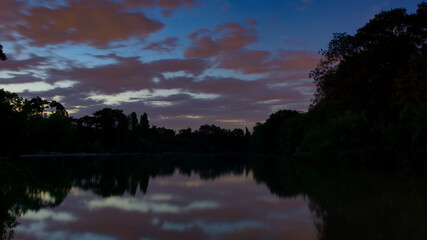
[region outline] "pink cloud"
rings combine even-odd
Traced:
[[[195,75],[201,74],[205,69],[209,67],[206,61],[202,59],[170,59],[154,61],[149,63],[143,63],[139,61],[137,57],[122,58],[114,55],[109,56],[103,56],[106,58],[114,58],[117,63],[94,68],[82,68],[76,67],[66,70],[49,70],[49,78],[51,82],[57,81],[60,79],[66,79],[80,82],[76,87],[76,91],[88,92],[92,91],[109,94],[119,93],[124,91],[133,90],[139,90],[153,87],[153,78],[163,79],[162,73],[167,72],[174,72],[183,71]]]
[[[178,38],[172,37],[168,37],[170,38],[166,38],[163,40],[155,42],[153,42],[144,47],[145,50],[148,50],[160,52],[169,52],[173,50],[178,44]]]
[[[157,3],[158,6],[164,8],[168,8],[173,9],[177,8],[181,6],[185,6],[187,7],[195,5],[195,1],[193,0],[159,0]]]
[[[196,42],[196,47],[191,47],[185,51],[185,57],[191,58],[192,57],[208,57],[212,56],[216,54],[220,51],[220,48],[211,38],[207,37],[203,37]]]
[[[227,33],[223,38],[218,39],[218,43],[221,48],[221,49],[228,50],[232,50],[241,48],[250,44],[251,43],[255,42],[257,39],[257,31],[254,29],[247,29],[244,27],[236,23],[229,23],[224,25],[224,28]]]
[[[121,1],[124,5],[125,6],[129,8],[144,7],[152,7],[156,5],[156,1],[154,0],[123,0]]]
[[[216,94],[231,102],[244,100],[248,105],[252,105],[260,101],[266,101],[275,99],[277,100],[294,101],[301,100],[305,98],[300,91],[292,88],[286,88],[276,87],[272,88],[268,86],[270,82],[263,79],[251,81],[247,81],[233,78],[206,77],[201,81],[191,78],[185,78],[181,77],[162,81],[157,87],[165,89],[184,89],[191,92],[210,94]],[[218,102],[218,99],[213,100]]]
[[[283,108],[297,109],[301,110],[307,107],[312,96],[306,93],[314,90],[313,85],[301,80],[307,79],[308,75],[307,71],[295,72],[287,70],[289,64],[298,69],[306,69],[304,57],[310,57],[310,52],[302,52],[282,51],[277,58],[272,57],[271,53],[264,51],[235,52],[235,57],[243,57],[241,62],[232,58],[222,61],[220,67],[238,70],[247,73],[255,71],[249,66],[261,64],[257,72],[273,72],[267,77],[252,81],[248,81],[235,78],[213,77],[201,77],[202,72],[211,67],[211,62],[201,58],[181,59],[171,59],[161,60],[145,63],[134,57],[125,58],[114,55],[98,56],[104,58],[116,59],[116,63],[95,68],[81,68],[75,67],[68,70],[49,70],[49,76],[50,82],[66,79],[80,82],[72,88],[54,90],[36,95],[59,95],[64,96],[63,102],[65,106],[89,106],[79,112],[79,116],[93,112],[104,106],[103,102],[95,102],[87,98],[90,92],[96,92],[100,94],[118,94],[126,91],[153,90],[180,90],[177,94],[165,96],[154,96],[149,99],[133,100],[138,102],[122,103],[115,107],[139,113],[146,112],[154,119],[159,119],[155,123],[161,126],[176,128],[191,126],[201,123],[216,124],[227,127],[235,127],[242,126],[243,122],[217,122],[217,120],[233,120],[237,117],[247,122],[247,127],[252,127],[255,122],[263,120],[273,111]],[[183,71],[194,76],[192,77],[173,77],[165,78],[163,73]],[[158,101],[169,102],[173,105],[160,107],[151,105],[149,101]],[[194,120],[181,120],[183,115],[200,116],[204,117]],[[217,96],[212,98],[195,98],[194,93],[202,96],[207,94]],[[153,83],[154,78],[159,78],[160,82]],[[161,118],[168,115],[168,119]],[[274,70],[280,68],[285,70]],[[302,60],[298,60],[301,56]]]
[[[273,57],[271,53],[267,51],[255,51],[243,49],[243,50],[231,52],[227,52],[219,55],[218,59],[219,65],[218,67],[221,68],[238,71],[245,74],[262,73],[273,75],[279,73],[287,73],[303,71],[307,72],[311,70],[316,66],[319,59],[319,55],[312,51],[288,51],[280,50],[277,56]]]
[[[17,2],[12,0],[1,0],[0,3],[0,29],[2,33],[0,37],[1,40],[13,40],[11,36],[11,32],[14,27],[15,27],[17,22],[20,18],[22,14],[21,15],[21,10],[24,8],[25,4],[21,2]]]
[[[254,26],[258,24],[258,21],[254,19],[247,19],[246,22],[249,26]]]
[[[185,53],[185,57],[189,58],[194,57],[210,57],[218,54],[222,52],[236,50],[244,47],[252,43],[257,41],[257,31],[254,29],[248,29],[236,23],[228,23],[226,24],[217,26],[214,33],[219,37],[211,36],[213,32],[206,30],[201,31],[201,30],[189,35],[190,40],[192,40],[191,47],[188,48]]]
[[[3,0],[1,1],[0,2],[0,19],[14,19],[19,16],[16,15],[23,9],[24,5],[24,3],[15,1],[13,0]]]
[[[162,10],[162,12],[161,12],[164,17],[171,17],[172,13],[172,11],[168,10]]]
[[[287,71],[309,71],[313,69],[317,64],[320,58],[320,57],[316,52],[312,51],[297,51],[285,50],[287,51],[281,50],[279,56],[277,59],[273,61],[273,64],[277,66],[280,70]]]
[[[224,53],[219,56],[219,68],[221,68],[239,71],[246,74],[261,73],[265,73],[269,71],[269,65],[265,63],[271,57],[271,53],[267,51],[251,51],[247,50],[245,51],[239,51]]]
[[[46,57],[41,57],[36,55],[32,55],[28,58],[23,60],[16,60],[13,56],[8,56],[8,57],[7,61],[1,62],[1,70],[4,71],[12,71],[33,70],[40,66],[46,65],[49,59]]]
[[[195,5],[195,1],[193,0],[123,0],[123,3],[128,7],[133,7],[131,8],[138,7],[152,7],[156,6],[172,10],[178,8],[182,6],[186,7],[190,7]]]
[[[207,62],[203,59],[166,59],[164,60],[160,60],[152,62],[148,64],[151,71],[164,72],[175,72],[182,71],[193,74],[194,75],[198,75],[202,74],[204,70],[206,70],[209,66]]]
[[[105,46],[112,41],[117,40],[126,40],[132,37],[136,37],[143,38],[158,31],[163,28],[163,24],[156,20],[147,18],[143,13],[132,13],[126,12],[121,5],[112,2],[104,1],[72,1],[69,5],[54,9],[43,7],[36,7],[28,10],[28,14],[24,18],[25,24],[16,28],[16,31],[25,37],[31,40],[34,45],[41,46],[49,44],[55,44],[67,42],[82,43]]]
[[[115,57],[118,63],[90,69],[82,68],[74,68],[67,70],[50,70],[49,75],[52,82],[61,79],[66,79],[80,81],[73,88],[57,89],[45,92],[27,93],[27,95],[52,97],[58,95],[64,98],[60,101],[68,108],[75,106],[87,106],[79,111],[78,116],[89,114],[103,107],[109,107],[104,104],[87,98],[92,91],[102,94],[115,94],[127,91],[136,91],[144,89],[152,91],[153,89],[164,90],[180,89],[177,94],[165,96],[155,96],[149,99],[142,99],[136,102],[124,102],[114,107],[125,109],[127,113],[134,111],[140,114],[147,112],[152,119],[156,119],[153,124],[177,129],[189,126],[193,128],[203,123],[214,124],[229,128],[242,127],[242,122],[220,122],[216,120],[244,119],[248,128],[252,127],[255,122],[264,120],[273,111],[283,108],[304,109],[309,105],[311,96],[303,93],[308,89],[299,89],[312,87],[312,84],[303,83],[299,80],[307,78],[306,74],[301,74],[247,81],[234,78],[210,77],[175,77],[164,79],[162,72],[172,72],[184,70],[195,75],[210,67],[207,61],[200,59],[185,59],[165,60],[143,63],[136,58],[123,58]],[[172,105],[159,107],[151,105],[149,101],[163,101],[172,103]],[[192,94],[215,94],[216,98],[195,98]],[[290,83],[286,87],[277,86],[271,87],[270,84],[285,82]],[[197,119],[182,119],[183,115],[200,116],[204,117]],[[155,76],[162,81],[156,83],[151,82]],[[161,118],[168,115],[168,119]]]
[[[286,73],[301,71],[310,71],[315,67],[319,59],[318,53],[310,51],[287,51],[281,50],[274,54],[268,51],[250,50],[245,47],[256,41],[258,37],[256,29],[246,28],[236,23],[228,23],[223,25],[217,25],[213,31],[206,29],[201,29],[187,36],[191,41],[191,46],[185,51],[185,57],[189,58],[196,57],[216,57],[215,61],[219,63],[218,68],[233,70],[246,74],[263,73],[272,75],[278,72]]]

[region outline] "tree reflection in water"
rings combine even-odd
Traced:
[[[365,168],[350,166],[317,166],[306,164],[297,164],[271,161],[267,164],[258,162],[252,166],[255,179],[265,184],[270,189],[271,193],[285,198],[302,194],[308,197],[310,209],[315,212],[317,217],[314,223],[318,229],[319,239],[427,239],[427,229],[425,225],[425,217],[427,213],[427,194],[426,177],[423,170],[403,169]]]
[[[191,157],[168,156],[81,158],[16,159],[0,161],[0,188],[1,192],[0,207],[1,234],[3,239],[11,238],[17,223],[16,218],[30,210],[38,211],[43,208],[51,208],[59,205],[66,197],[72,187],[88,190],[101,197],[121,196],[125,194],[134,195],[140,190],[144,195],[149,189],[150,179],[163,176],[171,176],[176,171],[184,175],[198,174],[202,180],[211,180],[229,174],[243,175],[252,170],[255,181],[264,184],[268,187],[271,193],[282,198],[290,198],[302,195],[308,200],[310,209],[315,213],[314,223],[318,230],[319,239],[427,239],[427,232],[424,219],[427,213],[427,194],[426,177],[413,170],[370,169],[342,167],[322,167],[304,164],[298,164],[270,159],[247,159],[242,157],[228,156],[199,155]]]

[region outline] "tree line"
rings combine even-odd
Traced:
[[[415,14],[408,14],[405,9],[396,9],[379,13],[353,35],[342,33],[336,33],[326,49],[320,51],[323,58],[310,75],[316,85],[316,91],[312,105],[306,113],[284,110],[272,114],[266,122],[255,126],[251,142],[254,148],[261,152],[279,152],[301,159],[319,159],[349,161],[422,162],[426,163],[427,149],[427,27],[427,3],[422,1]]]
[[[202,125],[198,130],[184,129],[178,131],[149,125],[148,117],[145,112],[139,119],[136,113],[125,115],[122,110],[105,108],[95,112],[91,115],[76,119],[69,116],[61,104],[54,101],[47,101],[37,97],[29,100],[4,90],[0,90],[0,128],[4,135],[0,150],[3,155],[19,153],[48,152],[148,152],[183,151],[213,152],[230,151],[237,152],[250,150],[255,152],[284,154],[297,159],[317,159],[355,161],[426,162],[427,130],[427,40],[427,4],[422,2],[415,13],[408,14],[405,9],[396,9],[379,13],[353,35],[342,33],[336,33],[326,49],[320,51],[323,57],[319,64],[310,74],[316,85],[316,90],[312,104],[307,112],[303,113],[291,110],[281,110],[270,115],[264,123],[258,123],[254,126],[252,136],[248,129],[229,130],[213,125]]]
[[[67,152],[201,152],[241,152],[247,150],[250,133],[248,129],[243,130],[238,128],[231,130],[225,129],[218,126],[205,124],[195,131],[189,128],[176,131],[162,127],[150,126],[147,114],[143,113],[140,117],[134,112],[128,115],[124,114],[123,110],[108,108],[99,110],[90,115],[79,118],[70,117],[61,103],[54,101],[48,101],[37,97],[30,99],[23,98],[14,93],[0,89],[0,126],[3,137],[0,151],[2,155],[26,154],[32,153]]]

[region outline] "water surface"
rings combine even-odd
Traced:
[[[292,164],[270,159],[245,159],[234,156],[164,157],[147,157],[59,158],[29,159],[0,162],[2,183],[1,215],[3,230],[14,233],[16,239],[184,239],[398,239],[426,239],[426,196],[425,177],[417,171],[404,171],[353,169],[334,169]]]

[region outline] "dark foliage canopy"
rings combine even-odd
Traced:
[[[408,14],[405,9],[396,9],[379,13],[353,35],[342,33],[336,33],[326,49],[319,51],[324,57],[310,75],[317,87],[312,106],[307,113],[280,118],[282,111],[272,114],[266,122],[255,126],[252,142],[261,151],[271,151],[271,145],[275,149],[298,158],[338,160],[349,161],[396,161],[403,162],[424,161],[427,153],[425,149],[427,145],[427,26],[427,3],[421,2],[416,13]]]
[[[0,45],[0,60],[5,61],[7,59],[6,55],[3,51],[3,47],[4,46]]]

